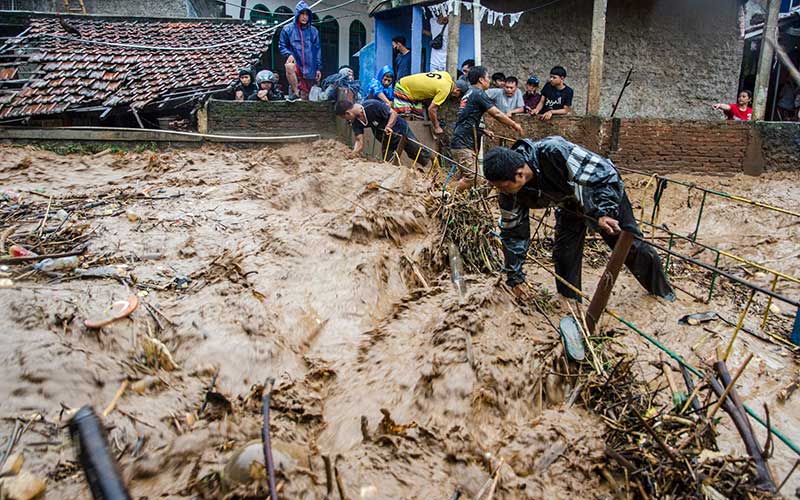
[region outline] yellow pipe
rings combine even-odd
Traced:
[[[746,305],[740,317],[737,325],[730,342],[727,348],[724,356],[722,361],[727,361],[731,351],[734,343],[744,323],[745,318],[752,302],[753,297],[755,293],[755,290],[752,290],[750,294]]]
[[[383,157],[383,161],[386,162],[387,160],[388,153],[391,142],[392,136],[392,131],[390,130],[387,141],[387,144],[385,152]]]
[[[750,260],[738,256],[726,251],[714,248],[709,249],[719,252],[719,254],[737,261],[748,265],[791,282],[798,284],[800,284],[800,278],[796,278],[773,269],[767,267]],[[640,219],[640,224],[644,224],[644,220]],[[654,227],[654,231],[660,228]]]
[[[722,250],[718,250],[720,254],[751,266],[779,277],[795,283],[800,284],[800,279],[787,275],[775,270],[769,268]]]
[[[773,298],[772,296],[769,296],[767,305],[765,309],[764,315],[761,327],[762,332],[763,331],[767,323]],[[775,291],[778,279],[777,273],[774,277],[772,282],[771,291]]]
[[[734,195],[729,195],[731,199],[749,204],[763,208],[769,209],[775,211],[796,217],[800,217],[800,213],[795,212],[785,209],[742,197]]]

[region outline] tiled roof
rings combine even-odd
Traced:
[[[141,20],[106,20],[66,17],[67,22],[79,31],[83,40],[162,47],[203,47],[250,38],[239,43],[222,47],[187,51],[125,48],[81,42],[70,36],[55,18],[32,20],[25,38],[17,45],[40,48],[32,52],[28,63],[39,64],[33,77],[23,88],[0,94],[0,120],[26,116],[55,114],[74,109],[98,106],[129,106],[135,109],[141,109],[160,101],[165,95],[186,90],[212,89],[227,85],[237,77],[239,68],[252,66],[269,46],[271,35],[264,32],[265,26],[241,23]],[[61,39],[43,35],[58,35]]]

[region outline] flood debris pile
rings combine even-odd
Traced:
[[[452,198],[443,192],[433,192],[429,202],[433,217],[441,221],[442,240],[454,243],[462,258],[467,271],[474,273],[496,273],[503,268],[502,255],[498,247],[499,242],[495,235],[496,219],[486,198],[485,189],[473,191],[474,196],[458,195]]]
[[[720,388],[732,384],[728,375],[724,386],[710,373],[706,375],[711,384],[694,385],[693,376],[684,369],[685,390],[675,382],[671,362],[651,363],[656,367],[656,381],[649,383],[645,380],[634,356],[596,345],[594,350],[602,367],[600,371],[590,371],[584,378],[583,396],[586,406],[604,419],[607,466],[600,470],[613,489],[622,495],[660,498],[693,495],[703,498],[779,498],[775,494],[777,487],[766,465],[766,459],[772,451],[768,442],[762,449],[755,440],[755,434],[746,422],[746,417],[734,389],[727,391]],[[717,432],[715,428],[721,417],[715,417],[716,400],[724,393],[727,398],[723,407],[738,427],[742,426],[744,448],[753,455],[745,456],[721,452],[716,441]]]

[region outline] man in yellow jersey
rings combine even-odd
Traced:
[[[441,71],[413,74],[403,78],[395,85],[393,107],[397,113],[414,113],[422,116],[423,102],[431,100],[428,109],[428,116],[432,124],[436,135],[442,134],[443,130],[439,123],[438,116],[438,107],[451,95],[456,98],[460,98],[463,90],[460,86],[455,85],[451,76],[447,72]]]

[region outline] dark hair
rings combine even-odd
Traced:
[[[519,82],[517,78],[513,76],[509,76],[505,78],[506,83],[513,83],[518,85]]]
[[[399,43],[405,47],[409,47],[407,45],[406,38],[403,36],[402,36],[399,35],[392,38],[392,42],[396,42]]]
[[[475,62],[474,59],[467,59],[462,63],[461,68],[465,67],[463,66],[469,66],[467,67],[471,68],[475,66]]]
[[[558,76],[562,78],[566,78],[567,74],[567,73],[564,67],[560,66],[556,66],[551,69],[550,74]]]
[[[744,93],[746,93],[751,101],[752,101],[753,97],[753,92],[748,89],[744,89],[740,90],[739,94]]]
[[[334,108],[336,116],[344,116],[345,113],[350,110],[354,107],[354,103],[348,100],[341,100],[337,101]]]
[[[475,66],[470,69],[468,74],[467,79],[471,85],[477,84],[480,78],[484,77],[488,74],[488,70],[483,66]]]
[[[501,72],[497,72],[493,74],[492,73],[491,79],[492,81],[501,80],[505,81],[506,80],[506,76]]]
[[[491,182],[502,181],[511,181],[515,180],[517,171],[525,162],[524,157],[518,152],[508,148],[502,147],[495,147],[486,153],[483,165],[485,179]]]

